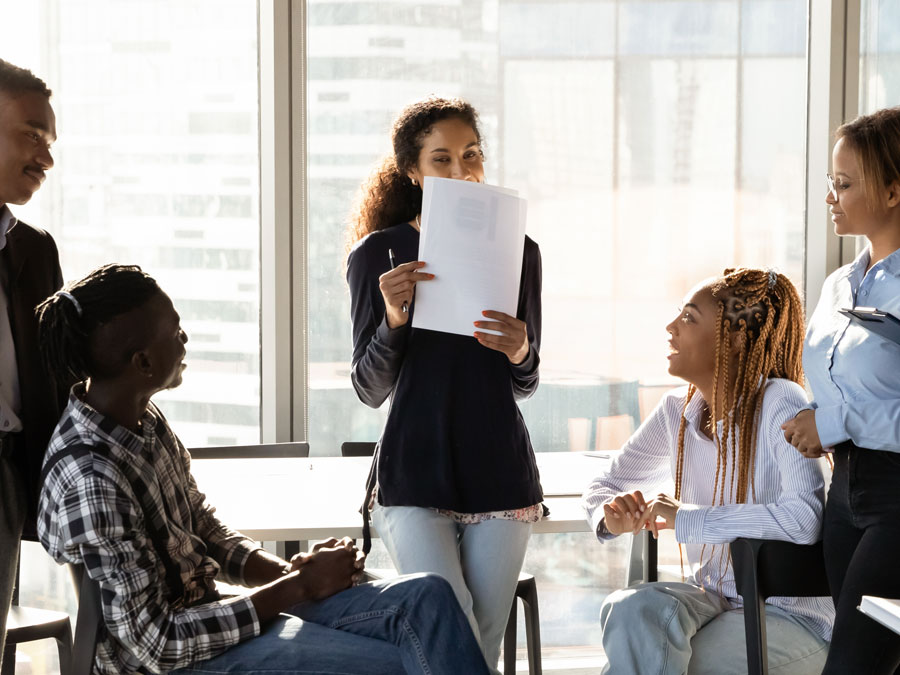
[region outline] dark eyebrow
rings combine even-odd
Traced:
[[[692,303],[687,303],[684,305],[684,309],[690,308],[694,309],[697,313],[702,315],[702,312],[696,304]]]
[[[449,150],[445,148],[436,148],[438,149],[434,149],[430,152],[434,153],[441,152],[449,152]],[[478,147],[478,141],[474,141],[464,147],[466,148],[464,149],[468,149],[474,146]]]

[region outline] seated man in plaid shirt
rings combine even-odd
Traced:
[[[55,294],[38,307],[40,350],[59,381],[78,379],[52,438],[45,461],[38,522],[40,542],[59,563],[83,563],[89,577],[100,584],[104,629],[95,654],[94,673],[234,673],[266,671],[276,673],[488,673],[479,647],[448,583],[434,575],[421,575],[359,586],[365,559],[349,539],[329,542],[288,562],[267,553],[254,542],[221,524],[192,479],[188,454],[150,398],[155,393],[181,384],[187,338],[171,301],[150,277],[134,266],[107,265]],[[255,588],[247,595],[226,598],[215,589],[217,578]]]

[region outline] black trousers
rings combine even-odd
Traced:
[[[857,610],[863,594],[900,599],[900,453],[862,449],[847,441],[837,447],[834,454],[834,473],[826,504],[824,519],[824,545],[826,569],[836,610],[833,638],[824,672],[830,675],[844,674],[893,673],[900,667],[900,636]]]

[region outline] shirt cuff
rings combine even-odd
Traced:
[[[243,572],[246,564],[252,554],[260,550],[265,550],[256,542],[250,539],[246,539],[241,541],[230,551],[226,560],[227,568],[225,572],[234,579],[239,579],[246,585]]]
[[[400,346],[406,338],[408,334],[411,322],[411,318],[406,324],[393,328],[388,327],[386,315],[376,329],[376,337],[378,341],[390,347],[394,348]]]
[[[534,372],[537,368],[539,364],[539,358],[535,349],[529,344],[529,352],[521,364],[514,364],[510,363],[510,367],[519,375],[526,376]]]
[[[815,412],[815,423],[820,443],[822,447],[833,447],[844,441],[849,440],[849,436],[844,426],[844,420],[846,409],[845,404],[838,404],[833,406],[819,407]]]
[[[252,600],[247,596],[235,596],[221,601],[222,605],[228,607],[232,611],[235,623],[235,629],[237,637],[237,643],[256,637],[261,633],[261,625]]]
[[[597,535],[598,540],[604,541],[608,541],[613,539],[617,536],[609,531],[606,526],[605,521],[605,517],[601,517],[599,522],[595,529],[596,537]]]
[[[678,509],[675,520],[675,534],[677,542],[692,544],[701,542],[704,524],[706,515],[710,507],[690,504],[682,504]]]

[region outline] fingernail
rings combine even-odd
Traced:
[[[645,510],[645,506],[643,505],[642,505],[639,507],[642,514]]]

